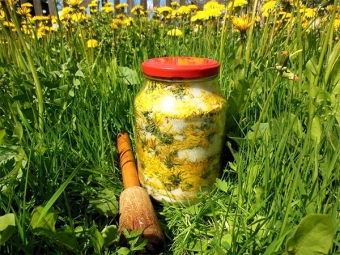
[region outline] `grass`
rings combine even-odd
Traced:
[[[223,155],[223,175],[216,181],[214,191],[199,204],[188,207],[165,204],[154,204],[167,241],[165,254],[313,254],[311,250],[303,253],[304,243],[297,243],[298,250],[291,252],[289,238],[293,237],[299,223],[308,215],[328,215],[331,221],[322,221],[331,231],[330,243],[322,254],[340,254],[339,203],[340,131],[339,81],[339,31],[335,25],[339,17],[336,0],[332,8],[319,8],[319,14],[309,18],[302,12],[296,12],[301,6],[292,5],[290,13],[298,20],[295,24],[292,17],[283,21],[278,11],[273,11],[263,24],[255,23],[241,38],[230,18],[221,23],[214,18],[192,22],[189,17],[166,19],[161,15],[153,20],[135,16],[133,24],[126,25],[126,17],[112,22],[114,15],[100,10],[89,19],[74,21],[61,17],[58,31],[47,31],[52,22],[37,19],[29,32],[18,33],[27,17],[12,13],[1,21],[0,70],[0,254],[74,253],[79,254],[126,254],[131,251],[121,248],[117,239],[118,213],[118,199],[122,186],[115,139],[118,132],[127,131],[134,142],[133,100],[144,82],[140,66],[147,58],[169,55],[186,55],[215,58],[221,62],[219,82],[222,91],[228,100],[227,138]],[[319,15],[323,19],[319,29],[310,29],[304,24],[314,22]],[[171,36],[166,33],[177,26],[182,31],[182,36]],[[235,2],[234,15],[238,16],[251,6],[237,7]],[[88,39],[97,39],[99,47],[87,48]],[[11,19],[16,30],[3,21]],[[308,236],[321,237],[311,231]]]

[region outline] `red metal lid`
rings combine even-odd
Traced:
[[[142,70],[145,75],[162,78],[188,78],[186,79],[195,78],[199,78],[213,76],[218,74],[220,65],[217,61],[208,58],[192,57],[161,57],[159,58],[154,58],[146,60],[142,64]]]

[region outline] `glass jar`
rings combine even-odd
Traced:
[[[134,103],[135,115],[136,149],[139,179],[142,185],[154,199],[160,201],[164,200],[171,203],[194,204],[213,188],[215,180],[221,175],[220,159],[224,140],[226,117],[226,98],[221,94],[217,81],[217,77],[219,70],[219,63],[211,59],[192,57],[163,57],[146,60],[142,64],[142,70],[145,76],[145,84],[135,98]]]

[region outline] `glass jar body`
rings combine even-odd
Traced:
[[[160,201],[164,200],[171,203],[179,203],[192,204],[198,202],[206,193],[211,191],[215,181],[221,174],[220,158],[224,140],[226,117],[226,100],[219,90],[216,76],[197,79],[190,79],[168,80],[146,76],[145,83],[141,90],[137,95],[134,102],[135,115],[136,149],[139,179],[142,185],[154,199]]]

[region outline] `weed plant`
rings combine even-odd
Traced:
[[[194,5],[180,6],[174,3],[170,6],[156,9],[151,15],[140,7],[132,9],[133,16],[127,16],[124,4],[113,6],[109,3],[100,8],[92,1],[88,14],[78,1],[69,1],[58,17],[30,16],[30,4],[20,5],[10,0],[1,3],[0,18],[0,254],[130,254],[139,249],[138,233],[127,233],[131,248],[120,247],[118,240],[118,198],[122,188],[115,138],[119,131],[127,131],[134,142],[133,100],[143,83],[140,64],[148,58],[174,55],[208,57],[218,60],[221,64],[219,84],[228,101],[227,139],[223,156],[223,175],[216,181],[214,191],[194,206],[155,205],[167,242],[165,254],[340,254],[340,171],[340,59],[340,14],[337,0],[332,5],[322,4],[315,6],[297,1],[271,1],[260,4],[236,0],[224,5],[209,1],[201,11]]]

